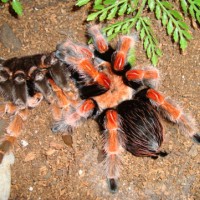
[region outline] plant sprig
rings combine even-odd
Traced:
[[[166,29],[168,35],[173,37],[173,40],[180,45],[180,47],[183,51],[187,46],[189,41],[192,37],[188,25],[184,22],[184,18],[181,12],[177,10],[173,4],[168,1],[160,0],[98,0],[90,1],[92,0],[77,0],[77,6],[81,6],[85,5],[90,2],[93,2],[92,12],[88,15],[87,19],[88,21],[97,20],[97,19],[101,22],[105,20],[110,20],[117,17],[122,16],[128,16],[123,18],[123,21],[118,21],[107,26],[103,30],[110,40],[117,36],[119,34],[127,34],[131,33],[132,29],[136,28],[140,35],[140,39],[143,41],[143,45],[148,57],[155,66],[158,62],[158,58],[163,54],[159,48],[159,44],[157,39],[153,31],[151,20],[147,17],[143,16],[145,10],[149,10],[154,13],[157,20],[161,20],[162,24]],[[179,0],[184,15],[188,15],[190,16],[200,24],[200,0]]]
[[[15,0],[1,0],[1,2],[6,3],[10,3],[12,7],[12,8],[15,12],[17,15],[21,16],[23,13],[23,8],[21,3],[19,2],[21,1]]]

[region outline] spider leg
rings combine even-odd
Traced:
[[[13,83],[12,92],[14,104],[18,106],[25,107],[26,107],[27,100],[28,96],[28,89],[26,81],[26,75],[23,71],[19,70],[15,72],[13,76]]]
[[[113,67],[115,71],[123,71],[125,66],[128,64],[128,59],[130,55],[129,54],[131,49],[133,49],[135,45],[135,40],[136,40],[134,36],[121,36],[119,43],[118,41],[118,46],[116,51],[113,55]]]
[[[0,117],[4,117],[2,116],[7,113],[9,114],[13,114],[20,108],[18,107],[12,103],[10,102],[6,102],[8,103],[1,104],[0,107]]]
[[[101,31],[99,26],[98,25],[94,25],[89,27],[88,28],[88,35],[91,36],[91,37],[93,41],[94,47],[96,48],[98,52],[102,54],[103,53],[105,53],[108,49],[108,43],[106,39],[103,35]]]
[[[54,99],[51,103],[51,105],[53,117],[54,120],[57,121],[61,120],[62,116],[62,110],[63,108],[67,110],[70,104],[70,102],[65,94],[60,87],[57,86],[55,82],[51,79],[48,80],[48,81],[51,86],[52,89],[55,94],[56,100],[54,97]]]
[[[171,99],[167,98],[155,90],[153,89],[148,89],[146,95],[148,99],[149,97],[150,102],[156,107],[157,107],[161,114],[170,121],[179,125],[183,132],[186,132],[195,142],[200,143],[200,133],[197,133],[197,130],[198,131],[196,126],[195,121],[191,116],[185,114],[179,106],[174,104]]]
[[[70,66],[71,66],[72,70],[76,71],[79,75],[82,80],[82,86],[93,85],[99,86],[98,87],[98,89],[103,91],[104,92],[110,89],[110,81],[108,77],[105,73],[99,72],[95,67],[91,59],[91,58],[81,51],[82,47],[79,46],[70,42],[70,46],[69,44],[67,47],[66,42],[63,43],[57,46],[57,49],[56,54],[57,58]]]
[[[156,88],[159,80],[159,74],[158,70],[154,67],[148,66],[150,67],[148,67],[141,69],[135,69],[127,71],[125,75],[127,80],[130,82],[128,83],[132,88],[136,89],[140,87],[142,85],[144,85],[151,88]]]
[[[103,145],[106,156],[105,161],[105,165],[108,182],[109,187],[112,193],[115,193],[117,190],[117,180],[119,176],[120,166],[121,162],[120,158],[120,154],[125,144],[125,138],[123,133],[122,133],[120,116],[118,115],[117,111],[113,109],[108,109],[105,113],[103,128],[104,129],[103,134]]]
[[[29,95],[27,102],[27,106],[31,108],[34,108],[38,106],[43,99],[43,95],[40,93],[39,92],[35,93],[31,98]]]
[[[13,117],[12,115],[12,120],[8,126],[6,130],[7,134],[3,136],[5,137],[0,138],[0,162],[1,164],[4,154],[10,151],[13,146],[14,143],[19,136],[23,126],[24,121],[27,119],[28,111],[27,109],[24,109],[22,110],[17,111],[15,115]]]
[[[87,99],[80,104],[74,107],[70,107],[70,109],[65,110],[64,108],[62,115],[62,119],[58,121],[53,125],[52,130],[54,133],[59,132],[67,133],[71,133],[74,127],[77,127],[80,123],[88,118],[93,115],[94,110],[96,105],[92,99]]]
[[[29,70],[28,74],[31,80],[32,81],[33,81],[34,86],[35,90],[39,91],[48,102],[51,103],[51,101],[52,101],[54,97],[53,96],[53,92],[48,82],[48,80],[45,75],[46,75],[46,70],[42,71],[36,66],[32,66]]]

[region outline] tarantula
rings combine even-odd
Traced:
[[[0,104],[0,117],[7,113],[11,115],[11,121],[9,125],[6,130],[7,134],[0,138],[0,164],[2,160],[4,155],[4,154],[8,152],[12,146],[14,142],[19,135],[23,125],[23,122],[27,119],[28,113],[28,108],[33,108],[39,105],[43,98],[49,102],[52,107],[53,116],[55,120],[58,119],[61,112],[61,108],[65,106],[64,98],[62,96],[70,96],[69,91],[71,87],[69,79],[70,74],[67,70],[66,64],[64,64],[58,60],[55,56],[55,52],[44,54],[38,54],[19,58],[15,57],[7,60],[1,60],[0,65],[0,93],[5,97],[5,102]],[[61,86],[62,90],[59,88]]]
[[[85,45],[79,45],[68,40],[58,45],[55,52],[5,60],[0,60],[0,91],[5,98],[5,103],[0,104],[0,117],[7,113],[11,115],[11,121],[6,130],[7,134],[0,138],[0,164],[3,157],[10,149],[21,131],[23,123],[27,118],[29,108],[35,108],[44,99],[50,104],[55,122],[52,127],[53,132],[61,132],[67,134],[71,134],[74,128],[90,117],[94,117],[98,123],[102,134],[103,142],[103,148],[105,156],[105,169],[110,190],[113,193],[117,191],[117,179],[119,178],[120,164],[120,154],[124,148],[135,156],[149,156],[153,158],[160,156],[165,156],[167,153],[160,150],[163,139],[164,132],[160,117],[162,116],[170,121],[179,125],[195,142],[200,143],[200,135],[197,131],[194,120],[190,117],[185,115],[182,110],[169,99],[165,97],[160,93],[156,91],[159,77],[158,70],[152,66],[142,67],[132,67],[129,62],[132,50],[135,44],[135,36],[121,36],[116,50],[112,49],[101,32],[98,26],[91,26],[88,31],[93,40],[94,48],[89,47]]]
[[[83,121],[93,116],[98,123],[102,134],[103,142],[103,148],[105,155],[105,169],[110,190],[113,193],[117,191],[117,180],[119,176],[120,162],[120,154],[123,148],[136,156],[149,156],[153,158],[168,155],[160,150],[163,139],[164,132],[161,120],[161,116],[173,123],[178,124],[183,131],[188,133],[195,142],[200,143],[200,135],[197,131],[194,120],[188,116],[169,98],[164,96],[156,90],[159,78],[159,73],[157,69],[151,66],[143,67],[132,67],[128,61],[131,50],[135,44],[135,36],[121,36],[117,46],[116,51],[112,49],[101,32],[98,26],[89,27],[88,33],[92,38],[95,50],[78,45],[68,40],[65,41],[57,46],[56,56],[69,67],[75,80],[82,101],[74,106],[69,106],[62,114],[61,120],[58,120],[52,127],[52,132],[60,132],[71,133],[73,129]]]

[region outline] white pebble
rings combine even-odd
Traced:
[[[29,187],[29,191],[33,191],[33,187]]]
[[[79,176],[84,176],[84,171],[80,169],[78,172]]]
[[[21,140],[21,143],[22,147],[25,147],[29,145],[29,143],[27,141],[23,140]]]
[[[82,172],[84,171],[80,170],[78,172],[80,176],[84,173]]]

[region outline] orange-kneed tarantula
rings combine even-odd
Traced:
[[[149,156],[153,158],[160,156],[164,156],[168,153],[160,151],[160,147],[163,141],[164,130],[161,122],[160,115],[170,121],[179,125],[181,129],[189,135],[195,142],[200,143],[200,135],[197,131],[194,120],[185,114],[178,106],[173,103],[171,99],[164,96],[156,90],[159,77],[158,69],[150,66],[146,67],[135,67],[130,70],[129,58],[131,50],[135,44],[135,37],[131,36],[122,36],[115,51],[109,46],[105,38],[102,34],[97,25],[89,28],[88,32],[93,40],[95,50],[93,51],[88,48],[78,45],[68,40],[58,45],[56,53],[57,58],[68,65],[74,75],[81,99],[83,99],[77,107],[70,107],[62,113],[62,118],[55,123],[52,128],[52,132],[71,132],[81,121],[90,117],[94,116],[100,127],[103,139],[103,147],[105,155],[105,169],[109,187],[111,192],[116,192],[117,188],[117,180],[119,176],[120,162],[120,154],[123,148],[136,156]]]
[[[6,130],[7,134],[0,138],[0,164],[4,154],[8,152],[21,131],[23,123],[27,118],[28,108],[33,108],[39,105],[43,98],[49,102],[55,122],[52,127],[52,132],[62,132],[66,134],[71,134],[74,128],[88,118],[93,117],[97,120],[102,134],[103,142],[103,148],[105,156],[105,169],[109,187],[112,193],[117,192],[117,179],[119,178],[120,164],[120,153],[124,148],[136,156],[149,156],[153,158],[166,155],[166,153],[161,151],[160,147],[163,141],[163,127],[160,119],[160,115],[164,116],[168,120],[179,125],[195,142],[200,143],[200,135],[196,129],[194,120],[184,114],[182,110],[170,100],[155,90],[159,79],[159,74],[157,69],[150,66],[142,68],[136,67],[130,70],[129,58],[131,50],[135,44],[135,39],[131,36],[122,36],[115,51],[111,48],[97,26],[91,26],[88,31],[94,42],[94,50],[84,45],[79,45],[67,40],[59,45],[55,52],[5,60],[0,60],[0,91],[5,97],[5,103],[0,104],[0,115],[2,116],[6,113],[11,114],[11,122]]]

